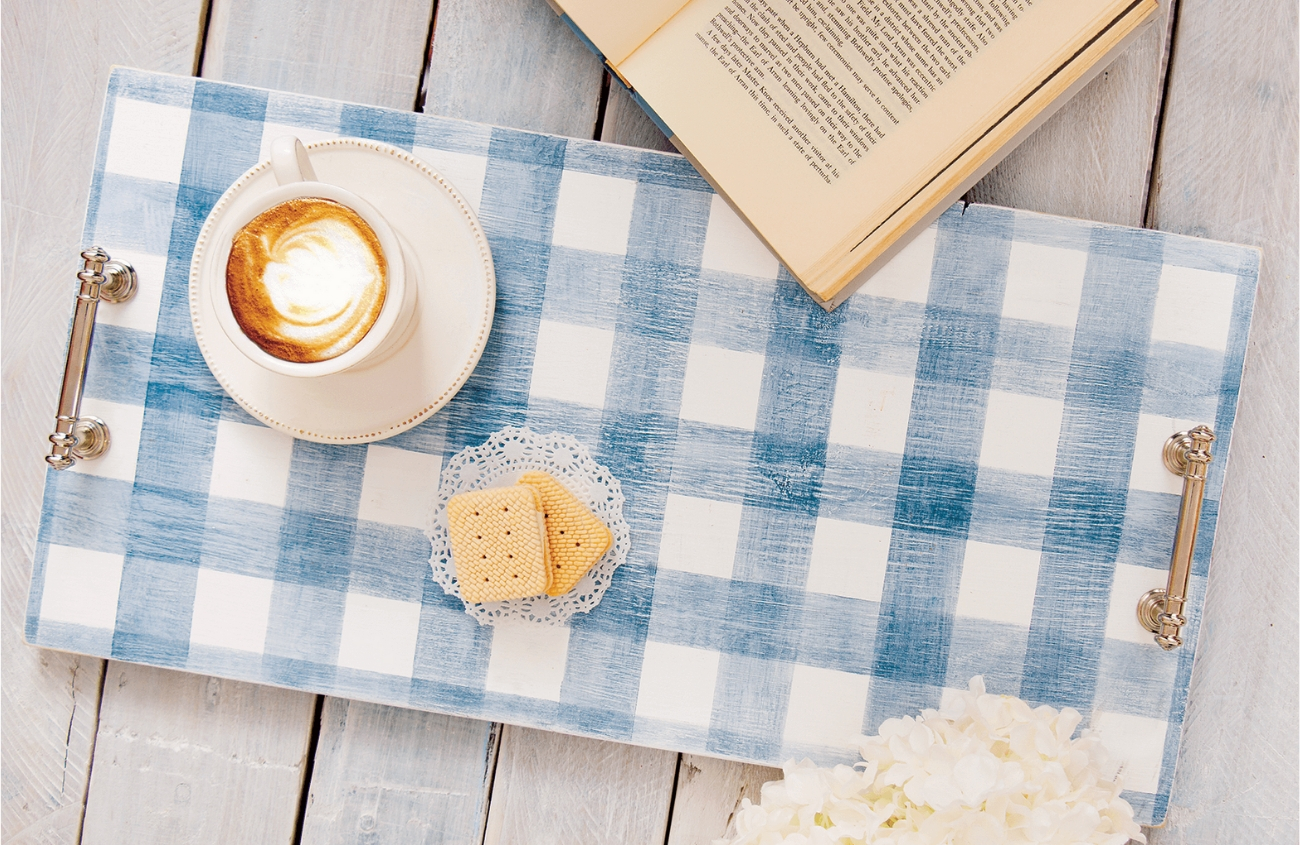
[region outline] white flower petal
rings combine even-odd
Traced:
[[[952,776],[964,802],[969,806],[974,806],[982,803],[993,788],[997,785],[1000,766],[997,758],[987,751],[970,753],[962,758],[953,766]]]
[[[1121,845],[1130,838],[1145,842],[1097,739],[1089,730],[1072,739],[1082,717],[1073,709],[1033,708],[1016,697],[986,694],[982,679],[976,677],[968,690],[952,696],[942,709],[885,721],[876,736],[857,738],[863,761],[852,767],[819,768],[806,760],[784,765],[785,780],[763,785],[760,806],[742,800],[732,845],[884,845],[1005,845],[1058,842]]]

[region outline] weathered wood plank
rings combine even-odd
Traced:
[[[328,697],[324,705],[301,842],[305,845],[343,845],[364,838],[389,845],[473,844],[481,842],[498,736],[490,723]]]
[[[390,0],[362,3],[314,3],[309,0],[212,0],[212,12],[201,74],[207,78],[408,110],[414,108],[433,8],[432,0]]]
[[[109,661],[82,839],[86,843],[159,843],[289,843],[293,840],[309,742],[315,697],[266,687]]]
[[[3,841],[7,843],[76,843],[83,814],[104,660],[34,649],[21,643],[19,633],[8,628],[20,628],[22,607],[12,610],[6,600],[6,634],[3,755],[4,767]]]
[[[599,62],[543,0],[439,0],[427,75],[424,112],[573,137],[593,138],[603,70]]]
[[[678,757],[675,753],[509,726],[504,731],[483,845],[532,845],[603,843],[660,845],[665,841],[674,772]]]
[[[491,724],[329,698],[325,699],[302,842],[354,841],[359,834],[387,842],[469,842],[481,839],[490,757],[484,754],[493,734]],[[216,1],[203,76],[396,108],[411,108],[416,100],[433,5],[426,0],[351,7],[309,5],[291,13],[275,4]]]
[[[1173,4],[1167,1],[1161,12],[1162,18],[1151,23],[1144,34],[1083,90],[973,188],[968,197],[974,201],[1133,226],[1142,226],[1166,64]]]
[[[761,786],[768,781],[780,779],[782,774],[779,769],[720,760],[696,755],[682,755],[677,774],[676,792],[667,845],[709,845],[717,839],[734,832],[731,825],[744,797],[759,804]]]
[[[357,841],[467,843],[481,840],[495,733],[489,723],[329,698],[325,699],[302,832],[303,843]],[[257,3],[246,0],[214,0],[213,20],[204,59],[203,76],[408,110],[416,104],[433,8],[431,0],[398,0],[368,4]]]
[[[1221,503],[1203,624],[1167,828],[1152,835],[1152,843],[1294,842],[1300,839],[1297,806],[1297,557],[1297,370],[1297,153],[1297,9],[1293,2],[1220,2],[1181,0],[1149,224],[1160,229],[1258,245],[1263,250],[1262,269],[1233,440],[1232,464]]]
[[[599,140],[614,143],[663,151],[675,151],[674,147],[620,84],[610,81],[605,113]]]
[[[122,726],[106,745],[101,733],[85,830],[111,842],[138,835],[136,819],[150,819],[144,828],[161,841],[290,841],[294,834],[316,698],[302,693],[230,683],[226,707],[194,707],[195,689],[171,681],[172,673],[134,666],[123,672],[134,681],[129,688],[107,684],[102,709]],[[402,0],[362,6],[312,6],[300,3],[244,4],[216,0],[202,69],[203,76],[405,108],[414,105],[432,8],[431,3]],[[169,744],[162,765],[155,758],[161,752],[145,743],[152,756],[142,759],[134,746],[118,748],[120,736],[164,737]],[[170,790],[188,785],[187,800],[178,806]],[[169,722],[172,711],[192,714],[188,721]],[[274,731],[260,731],[268,719],[274,713]],[[363,55],[382,44],[381,57]],[[220,788],[197,789],[195,784],[218,784]],[[120,801],[121,794],[135,797],[134,803]]]
[[[598,61],[542,0],[440,0],[426,78],[426,112],[575,137],[592,138],[595,127],[603,71]],[[486,842],[663,842],[677,755],[506,726],[493,785]]]
[[[0,497],[0,565],[4,683],[0,693],[0,718],[3,722],[3,788],[0,792],[0,839],[7,843],[76,842],[81,822],[97,716],[102,660],[33,649],[22,643],[22,628],[38,525],[47,443],[62,369],[87,197],[102,101],[111,64],[125,64],[177,73],[192,73],[204,0],[121,0],[51,4],[32,0],[13,0],[2,7],[2,55],[3,207],[2,373],[3,481]]]

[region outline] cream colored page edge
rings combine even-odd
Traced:
[[[1132,0],[1041,0],[903,122],[833,185],[827,185],[804,162],[731,77],[694,38],[725,2],[697,2],[682,11],[619,67],[621,72],[740,209],[797,276],[806,273],[833,251],[845,251],[879,223],[1037,85],[1129,6]],[[988,77],[996,69],[1003,82],[990,86]],[[739,135],[748,139],[745,148],[733,143]]]
[[[962,195],[1108,65],[1146,28],[1159,8],[1158,0],[1140,0],[1064,65],[1062,69],[1035,91],[911,197],[854,249],[831,253],[800,280],[819,302],[839,301],[856,287],[855,279],[866,270],[878,269],[897,243],[908,241],[907,233],[916,227],[927,225]]]
[[[688,4],[691,0],[550,0],[554,5],[561,9],[596,47],[608,62],[616,66],[627,58],[645,41]]]

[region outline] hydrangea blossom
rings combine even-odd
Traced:
[[[871,843],[911,845],[1010,845],[1021,843],[1075,845],[1125,845],[1131,839],[1146,843],[1129,805],[1120,795],[1121,783],[1101,775],[1107,760],[1098,736],[1087,730],[1071,738],[1082,717],[1074,709],[1033,708],[1017,697],[986,694],[981,676],[942,708],[884,722],[877,736],[857,739],[863,762],[820,769],[807,760],[783,766],[784,779],[763,785],[760,805],[743,799],[730,845],[860,845]]]

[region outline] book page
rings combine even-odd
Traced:
[[[569,16],[608,61],[616,67],[679,11],[691,0],[551,0],[551,2]]]
[[[695,0],[639,49],[619,68],[691,154],[797,274],[808,269],[834,249],[847,251],[1130,5],[1129,0]]]
[[[735,0],[726,4],[695,36],[777,127],[813,171],[828,184],[839,178],[955,74],[1016,20],[1035,0],[979,0],[946,6],[931,2],[909,3],[903,0],[837,5],[819,0]]]

